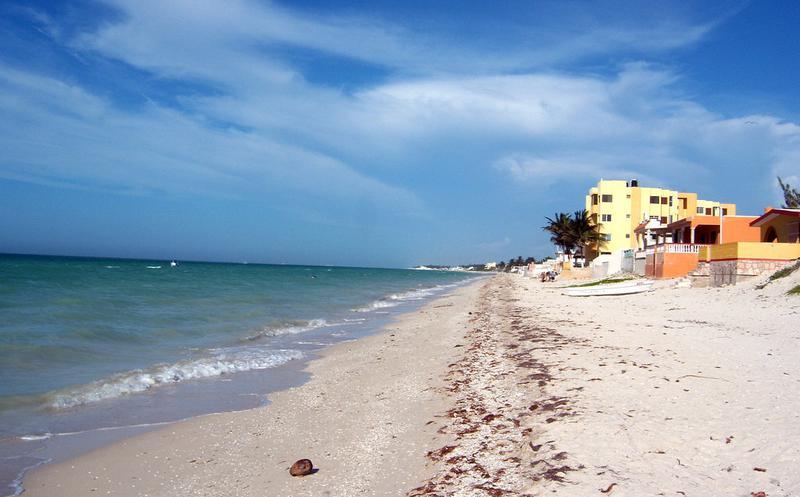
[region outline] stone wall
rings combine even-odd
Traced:
[[[707,265],[709,270],[710,285],[715,287],[727,285],[732,285],[764,274],[771,273],[792,263],[789,261],[765,260],[758,260],[736,259],[738,260],[718,261],[712,261],[709,263],[702,263],[698,266],[697,271],[701,271],[701,265]]]

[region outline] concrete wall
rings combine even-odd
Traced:
[[[743,259],[778,261],[786,261],[800,258],[800,243],[769,243],[747,242],[733,242],[719,245],[711,245],[700,248],[699,259],[709,262],[713,261]]]
[[[750,226],[750,222],[757,218],[754,216],[737,216],[733,217],[729,215],[722,218],[722,238],[723,242],[761,242],[761,233],[759,228]]]
[[[736,260],[714,261],[709,263],[710,271],[710,285],[716,287],[735,284],[761,275],[774,272],[793,263],[793,261],[745,260]]]
[[[656,253],[654,259],[654,278],[673,278],[686,276],[697,267],[698,261],[698,257],[696,253]]]

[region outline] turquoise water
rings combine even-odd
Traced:
[[[0,256],[0,411],[26,409],[57,412],[142,394],[166,385],[248,371],[266,370],[303,357],[302,334],[344,333],[349,326],[360,326],[375,314],[435,294],[474,276],[470,274],[411,270],[198,263],[181,263],[173,268],[168,261],[152,261],[28,256]]]

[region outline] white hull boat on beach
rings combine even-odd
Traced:
[[[641,280],[634,280],[625,282],[612,284],[566,288],[562,293],[569,296],[577,296],[581,297],[592,296],[603,296],[624,295],[642,293],[646,292],[652,289],[653,281]]]

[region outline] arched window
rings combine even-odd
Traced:
[[[769,227],[766,232],[764,238],[764,242],[777,242],[778,238],[777,233],[774,227]]]

